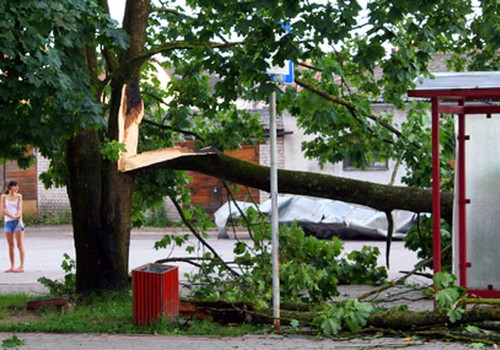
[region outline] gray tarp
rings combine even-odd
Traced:
[[[313,198],[301,196],[278,197],[278,217],[279,223],[290,223],[296,220],[307,234],[326,239],[336,236],[345,239],[385,239],[387,235],[387,219],[384,213],[369,208],[340,201]],[[257,205],[251,203],[238,201],[239,202],[227,202],[214,213],[215,222],[219,230],[219,238],[228,238],[226,227],[230,219],[237,220],[240,215],[237,206],[243,210]],[[408,211],[393,211],[394,231],[393,238],[402,239],[410,228],[416,223],[416,214]],[[271,210],[271,201],[269,200],[257,206],[263,214],[269,214]]]

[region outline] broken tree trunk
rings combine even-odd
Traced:
[[[201,302],[192,301],[188,302],[181,302],[182,316],[200,318],[215,317],[216,321],[223,323],[243,322],[266,323],[273,323],[273,309],[256,310],[250,304],[234,303],[229,303],[220,301],[216,302]],[[414,312],[406,310],[389,310],[373,313],[367,320],[366,328],[390,329],[397,331],[409,331],[422,329],[426,329],[437,326],[450,326],[451,324],[448,317],[445,312],[427,311],[422,311]],[[281,320],[283,324],[289,324],[292,320],[296,320],[303,325],[307,325],[312,324],[314,319],[318,314],[310,309],[311,305],[298,305],[298,307],[294,307],[289,304],[287,309],[282,304],[281,311]],[[453,325],[465,324],[479,322],[496,321],[500,321],[500,308],[496,307],[478,307],[469,310],[462,315],[462,319],[456,321]]]
[[[145,152],[137,154],[137,143],[140,118],[136,118],[131,122],[127,113],[127,98],[123,98],[120,110],[120,130],[127,152],[120,155],[119,166],[119,172],[133,173],[148,168],[162,168],[176,170],[189,170],[212,176],[217,178],[266,191],[270,191],[270,168],[231,157],[211,148],[199,150],[186,147],[177,147]],[[364,205],[385,212],[390,212],[397,209],[410,211],[418,213],[425,212],[432,212],[432,190],[399,186],[391,186],[344,178],[323,174],[299,171],[278,170],[279,183],[278,192],[284,193],[317,197],[344,201],[350,203]],[[449,193],[443,193],[441,199],[443,217],[451,222],[453,202],[453,195]]]
[[[278,173],[279,180],[278,189],[280,193],[312,196],[337,200],[368,206],[374,209],[386,212],[399,209],[417,212],[432,212],[432,190],[398,186],[389,186],[356,180],[315,173],[285,170],[280,169]],[[161,168],[194,171],[243,185],[269,191],[270,172],[268,167],[259,165],[234,158],[221,153],[215,153],[211,150],[206,152],[175,148],[168,150],[162,150],[158,155],[157,162],[149,161],[142,167]],[[442,193],[442,208],[443,218],[451,222],[453,198],[452,193]],[[136,171],[142,168],[136,165],[131,171]]]
[[[427,328],[430,326],[442,326],[451,324],[447,315],[443,312],[425,311],[421,312],[395,311],[388,311],[370,315],[366,327],[384,328],[396,330],[413,330],[423,328]],[[500,308],[486,307],[472,309],[463,314],[461,319],[456,321],[453,325],[465,324],[473,322],[500,320]]]

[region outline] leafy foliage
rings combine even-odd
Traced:
[[[102,125],[102,109],[95,99],[90,82],[90,77],[81,54],[81,50],[85,44],[95,44],[105,42],[114,46],[126,45],[126,37],[116,31],[110,20],[93,1],[78,1],[68,0],[56,2],[27,0],[20,2],[11,2],[3,0],[0,4],[0,10],[3,14],[0,27],[3,34],[0,40],[0,69],[3,73],[0,79],[0,122],[2,126],[10,126],[0,128],[1,154],[15,159],[22,151],[19,147],[29,145],[39,147],[42,153],[49,155],[60,147],[61,140],[66,140],[83,127]]]
[[[189,204],[190,198],[190,194],[187,186],[189,179],[184,172],[175,172],[163,170],[144,170],[136,180],[134,187],[132,206],[132,222],[133,226],[138,227],[148,224],[148,210],[155,212],[161,212],[164,204],[164,198],[172,196],[185,205]]]
[[[373,308],[370,303],[361,302],[356,299],[350,299],[338,304],[325,304],[317,310],[318,316],[312,321],[322,329],[323,334],[329,336],[338,334],[341,330],[346,329],[353,331],[360,331],[366,324],[367,320],[370,315]]]
[[[66,252],[63,255],[64,258],[61,264],[61,267],[66,273],[62,281],[55,281],[45,277],[40,277],[37,281],[49,289],[50,294],[54,296],[74,295],[76,288],[76,273],[75,275],[76,267],[76,261],[71,258]]]
[[[101,154],[103,158],[113,162],[117,162],[119,159],[119,153],[122,152],[126,152],[126,148],[124,144],[119,142],[115,140],[105,140],[105,141],[101,149]]]
[[[279,254],[280,268],[280,292],[283,301],[316,303],[328,300],[338,295],[337,285],[341,283],[348,284],[353,283],[376,284],[382,283],[388,276],[384,267],[377,267],[376,263],[379,250],[366,247],[360,252],[351,252],[346,258],[342,258],[343,242],[335,236],[331,241],[319,240],[311,236],[307,237],[296,223],[280,226],[280,250]],[[201,300],[223,300],[233,302],[249,302],[258,306],[268,306],[272,299],[272,267],[270,237],[270,225],[255,209],[249,209],[246,215],[253,241],[239,240],[234,247],[235,258],[233,263],[238,273],[236,277],[210,252],[201,249],[198,253],[201,264],[198,271],[187,276],[194,287],[190,293],[193,298]],[[170,245],[182,245],[188,238],[184,236],[174,237],[166,236],[155,245],[166,249]],[[196,249],[189,245],[186,249],[190,254]],[[176,258],[170,258],[171,262]]]
[[[386,268],[382,266],[378,266],[378,262],[377,259],[380,254],[378,247],[367,246],[363,246],[361,251],[352,251],[347,254],[347,259],[342,259],[340,262],[340,268],[342,271],[340,275],[339,282],[341,284],[355,284],[376,285],[380,285],[386,280],[387,276]]]
[[[451,322],[453,323],[461,319],[463,314],[466,312],[459,304],[460,299],[465,295],[465,290],[461,287],[455,286],[456,277],[449,273],[439,272],[434,275],[433,279],[435,286],[435,297],[436,303],[439,309],[446,312]]]
[[[9,348],[16,348],[16,349],[20,346],[25,345],[26,341],[20,338],[16,335],[14,335],[10,338],[9,338],[2,340],[2,348],[6,349]]]
[[[432,139],[429,135],[431,134],[430,119],[429,111],[431,107],[426,103],[419,102],[412,103],[407,116],[407,120],[401,124],[402,136],[398,140],[396,144],[398,149],[403,150],[400,154],[409,172],[402,178],[403,182],[410,186],[427,188],[431,186],[432,162]],[[440,165],[442,184],[441,182],[442,190],[449,191],[453,191],[453,183],[455,148],[455,135],[453,119],[451,115],[443,115],[440,121],[440,134],[441,150]]]
[[[417,256],[420,260],[419,262],[427,260],[433,257],[433,244],[432,221],[432,217],[427,215],[419,215],[417,224],[410,229],[404,239],[405,247],[413,251],[417,252]],[[452,240],[452,233],[450,224],[443,220],[441,222],[441,242],[443,247],[450,245]],[[451,249],[442,254],[442,268],[444,272],[452,272],[452,254]]]

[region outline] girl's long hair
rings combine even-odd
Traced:
[[[7,184],[5,188],[5,194],[8,194],[9,192],[10,187],[18,185],[18,181],[14,180],[10,180]]]

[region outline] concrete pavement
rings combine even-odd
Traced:
[[[127,335],[93,334],[53,334],[24,333],[16,335],[26,344],[18,348],[22,350],[28,350],[32,349],[41,350],[69,349],[86,350],[100,349],[105,350],[140,350],[144,349],[151,350],[161,350],[165,349],[180,350],[200,349],[207,350],[225,350],[229,349],[246,350],[303,350],[348,349],[396,349],[400,348],[409,349],[443,350],[470,349],[470,347],[456,343],[450,343],[438,341],[428,341],[416,339],[390,338],[382,338],[341,340],[291,335],[248,335],[240,337],[215,337],[197,336]],[[0,333],[0,341],[12,337],[11,333]]]

